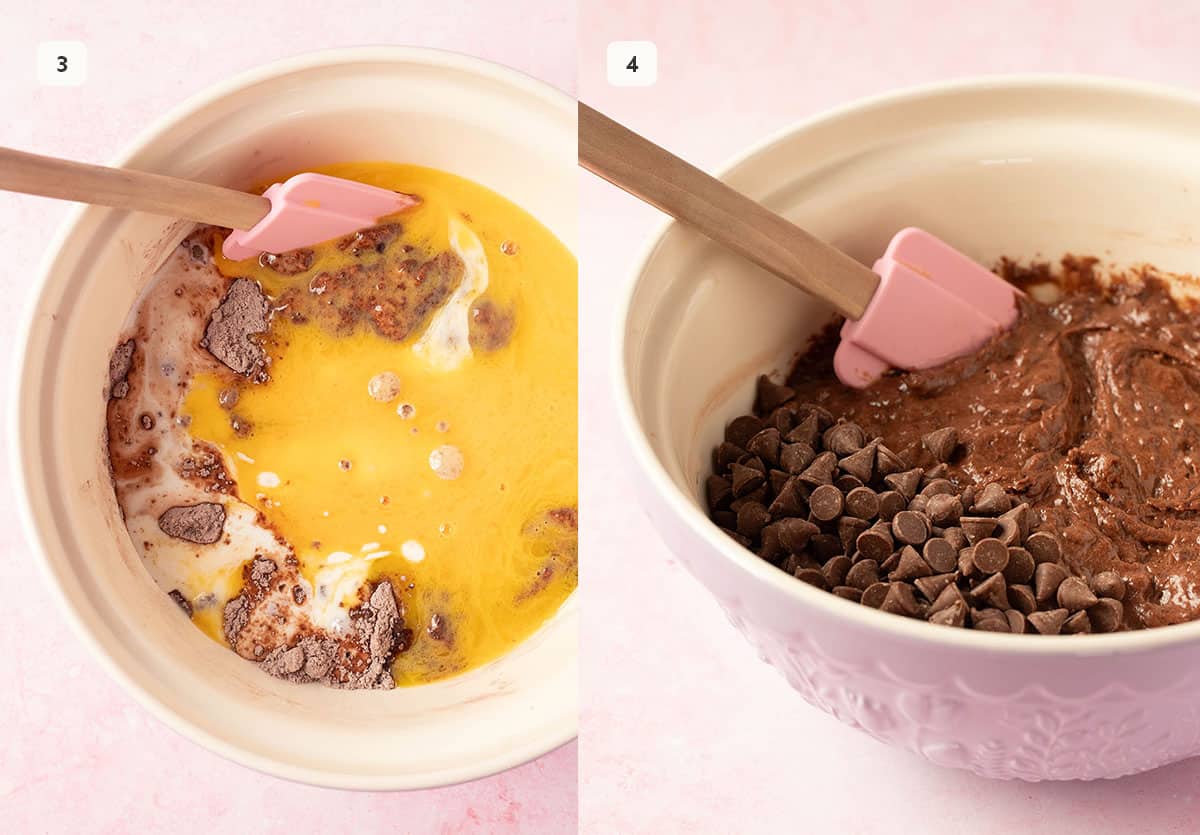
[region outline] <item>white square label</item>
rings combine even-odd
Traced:
[[[650,41],[616,41],[609,44],[607,50],[607,76],[610,83],[615,86],[651,86],[656,82],[658,57],[656,44]]]
[[[48,86],[81,86],[87,79],[87,50],[84,44],[78,41],[45,41],[38,44],[37,51],[37,77],[40,84]]]

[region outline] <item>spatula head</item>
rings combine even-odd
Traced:
[[[909,370],[931,368],[973,351],[1016,323],[1020,291],[987,269],[923,230],[908,227],[897,234],[873,268],[882,281],[861,319],[845,322],[834,358],[835,372],[844,384],[858,388],[869,386],[891,367]]]
[[[236,230],[223,242],[222,251],[226,258],[239,260],[266,252],[279,253],[321,242],[375,224],[380,217],[398,212],[420,202],[417,197],[348,180],[314,173],[304,173],[269,187],[263,194],[270,200],[271,208],[267,215],[249,230]]]

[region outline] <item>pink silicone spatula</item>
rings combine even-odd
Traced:
[[[221,245],[225,256],[236,261],[266,252],[278,253],[324,241],[374,224],[380,217],[398,212],[419,202],[417,197],[326,175],[303,173],[269,187],[261,196],[197,182],[144,172],[92,165],[0,148],[0,189],[172,216],[230,228],[234,231]]]
[[[872,270],[747,197],[584,104],[579,103],[579,159],[582,166],[664,212],[697,228],[700,232],[805,291],[828,302],[846,317],[834,361],[837,377],[848,386],[866,387],[890,368],[915,369],[930,368],[973,351],[1016,322],[1019,291],[982,266],[921,229],[907,228],[897,233]]]

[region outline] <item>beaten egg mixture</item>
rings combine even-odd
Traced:
[[[198,229],[160,271],[130,319],[128,368],[110,382],[129,391],[109,401],[109,446],[117,492],[130,532],[157,580],[208,634],[281,677],[350,686],[367,661],[344,656],[353,671],[331,681],[314,648],[322,641],[336,653],[358,623],[366,648],[385,624],[395,653],[387,661],[395,684],[425,683],[481,665],[519,644],[555,612],[576,585],[576,265],[570,252],[534,218],[497,194],[449,173],[407,165],[356,162],[318,171],[411,194],[421,202],[355,235],[293,252],[232,263],[220,254],[220,230]],[[260,298],[270,325],[222,355],[214,328],[249,321]],[[384,583],[395,597],[397,616],[382,615],[373,593]],[[187,530],[162,516],[179,505],[197,524]],[[197,530],[223,512],[220,532]],[[264,626],[267,612],[283,626]]]

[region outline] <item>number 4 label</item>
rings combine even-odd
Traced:
[[[36,72],[39,83],[48,86],[81,86],[87,79],[87,51],[85,45],[78,41],[45,41],[38,44],[36,56]]]
[[[609,44],[607,50],[607,77],[612,86],[652,86],[657,80],[657,46],[651,41],[616,41]]]

